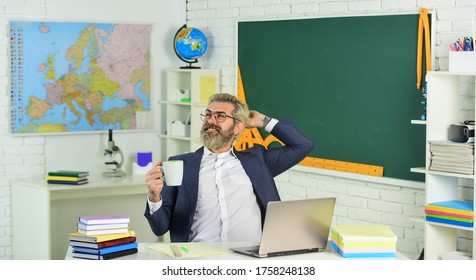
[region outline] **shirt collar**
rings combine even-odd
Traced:
[[[230,155],[236,158],[238,158],[237,157],[234,150],[233,146],[227,151],[224,152],[219,154],[214,153],[206,147],[204,145],[204,150],[203,157],[213,156],[224,155]]]

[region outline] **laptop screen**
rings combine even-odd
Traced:
[[[324,250],[327,245],[335,204],[335,197],[321,198],[270,202],[268,205],[259,252],[261,254],[266,254],[280,252],[311,250]]]

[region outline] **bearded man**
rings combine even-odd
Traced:
[[[184,170],[182,186],[167,186],[164,182],[160,162],[146,174],[146,182],[148,186],[148,192],[145,215],[154,233],[159,237],[169,231],[172,242],[224,242],[259,241],[261,237],[262,227],[268,202],[281,200],[273,178],[304,159],[313,148],[314,143],[306,137],[287,119],[279,121],[254,110],[249,110],[246,104],[229,94],[221,93],[211,96],[206,109],[201,115],[202,119],[201,139],[203,146],[194,152],[171,157],[169,160],[183,160]],[[243,151],[235,151],[233,144],[245,128],[255,128],[262,127],[283,142],[284,146],[267,149],[259,144]]]

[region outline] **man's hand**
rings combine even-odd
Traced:
[[[164,175],[161,169],[162,163],[161,161],[157,163],[155,167],[148,171],[146,175],[146,182],[148,186],[148,197],[150,201],[154,202],[158,202],[162,199],[161,198],[160,194],[164,185],[163,175],[164,177]]]
[[[260,127],[263,128],[267,125],[270,119],[270,118],[263,114],[259,112],[254,110],[250,110],[250,115],[246,127],[251,129],[252,128]]]

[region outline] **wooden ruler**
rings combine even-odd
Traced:
[[[342,161],[311,157],[307,157],[298,164],[300,165],[318,168],[323,168],[332,170],[348,172],[361,174],[382,177],[384,168],[381,166],[372,165],[357,163]]]

